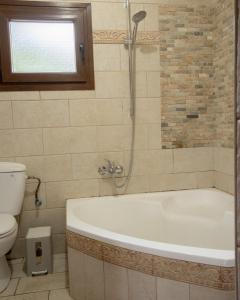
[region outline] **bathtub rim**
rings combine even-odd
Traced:
[[[76,206],[82,199],[88,200],[99,198],[110,198],[115,196],[101,196],[99,197],[92,197],[73,199],[68,199],[66,207],[67,213],[67,219],[66,226],[67,230],[86,237],[119,247],[139,252],[162,257],[179,260],[187,261],[216,266],[227,267],[235,267],[235,254],[234,250],[221,250],[204,248],[189,246],[165,243],[148,240],[143,239],[121,234],[86,223],[77,218],[72,212],[72,208]],[[214,190],[219,191],[216,189],[197,189],[200,190]],[[142,194],[132,194],[135,195],[144,195]],[[162,193],[161,191],[156,193]],[[156,194],[155,192],[150,194]]]

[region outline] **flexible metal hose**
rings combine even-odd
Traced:
[[[130,5],[128,2],[128,18],[129,22],[128,29],[128,47],[129,69],[129,78],[130,100],[130,113],[132,126],[131,127],[131,137],[130,154],[130,158],[127,175],[124,179],[124,181],[120,184],[116,183],[116,178],[114,174],[112,176],[112,180],[115,187],[119,189],[125,187],[125,191],[128,186],[130,177],[131,177],[132,171],[133,170],[134,154],[135,137],[136,129],[136,120],[135,116],[136,102],[136,43],[137,29],[137,25],[134,26],[133,33],[133,35],[131,31],[131,14]]]

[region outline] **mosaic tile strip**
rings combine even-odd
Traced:
[[[235,268],[227,268],[191,262],[166,258],[148,254],[119,247],[94,240],[69,231],[67,231],[67,240],[68,246],[95,258],[123,267],[144,273],[159,277],[203,286],[223,290],[234,290],[235,282]]]
[[[127,39],[127,31],[123,30],[97,30],[93,32],[93,40],[95,44],[123,44]],[[160,36],[159,32],[157,31],[147,31],[142,32],[140,31],[138,35],[137,44],[159,44]]]
[[[210,10],[207,5],[195,6],[190,3],[186,5],[159,5],[160,60],[161,68],[160,73],[162,109],[162,142],[163,148],[199,147],[216,145],[224,147],[233,147],[234,109],[234,0],[219,0],[215,8]]]

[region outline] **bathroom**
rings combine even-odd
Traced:
[[[0,192],[0,299],[7,300],[189,300],[238,300],[235,249],[234,223],[238,216],[235,195],[238,191],[235,168],[236,152],[235,96],[236,5],[235,0],[111,0],[39,1],[3,0],[0,4]],[[49,226],[51,230],[50,246],[53,268],[45,274],[28,274],[27,269],[27,237],[29,230]],[[6,174],[22,177],[21,195],[24,194],[22,205],[13,214],[7,209],[13,190],[7,187]],[[3,225],[3,214],[16,216],[15,233],[8,250],[1,251],[6,243],[6,232]],[[40,49],[38,53],[34,47],[36,39]],[[25,56],[16,54],[19,49],[24,50]],[[10,270],[5,272],[1,258]],[[42,57],[47,64],[41,64]]]

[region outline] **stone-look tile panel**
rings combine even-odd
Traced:
[[[170,259],[157,256],[153,256],[153,275],[164,278],[179,281],[200,285],[206,286],[218,289],[225,289],[229,290],[234,289],[234,280],[235,268],[226,268],[225,275],[224,273],[223,268],[215,266],[197,263],[190,262],[179,260]]]
[[[69,249],[74,249],[79,250],[79,254],[83,253],[108,263],[149,275],[176,281],[208,287],[221,290],[234,290],[235,286],[235,267],[227,268],[204,264],[161,257],[127,249],[120,247],[108,244],[82,236],[76,233],[67,230],[67,238]]]
[[[83,253],[87,254],[93,257],[97,258],[101,260],[103,258],[102,253],[102,243],[92,239],[78,235],[78,234],[68,231],[67,232],[67,240],[68,246],[74,249],[76,249]]]
[[[122,248],[107,244],[103,244],[102,246],[103,260],[112,264],[118,265],[121,266],[148,274],[152,274],[152,255],[142,253]]]
[[[162,148],[172,148],[193,147],[217,145],[225,147],[233,147],[234,132],[233,134],[234,123],[233,119],[234,97],[234,0],[218,0],[215,9],[211,9],[205,4],[198,8],[192,4],[183,5],[179,4],[159,5],[160,60],[161,68],[160,76],[162,107]]]
[[[214,61],[214,98],[215,124],[215,135],[216,145],[224,147],[233,147],[234,143],[234,135],[233,131],[234,125],[234,77],[235,43],[234,39],[235,39],[234,32],[235,28],[234,19],[235,21],[234,12],[234,0],[219,0],[214,11],[214,50]]]
[[[182,6],[174,5],[165,6],[160,4],[159,8],[160,55],[161,72],[160,76],[161,86],[162,112],[162,142],[163,148],[199,147],[209,145],[213,137],[213,121],[214,117],[213,112],[208,109],[213,95],[211,78],[213,77],[213,42],[212,38],[213,22],[213,18],[208,6],[195,7],[190,4]]]

